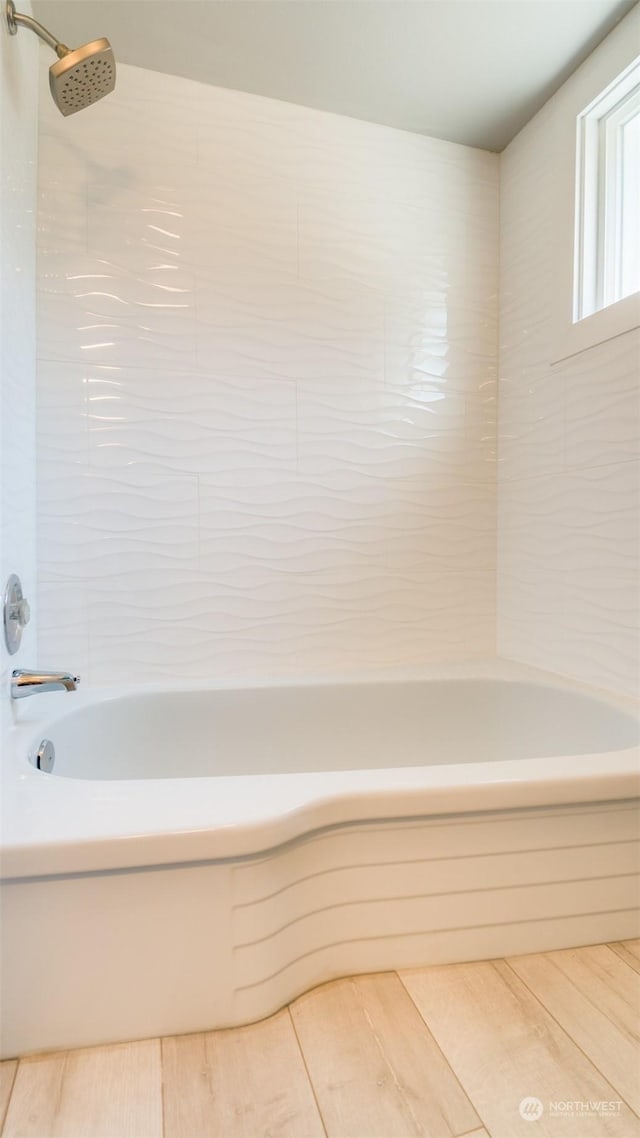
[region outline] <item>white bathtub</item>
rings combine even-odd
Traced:
[[[632,705],[514,665],[493,662],[374,682],[223,689],[55,694],[23,701],[3,769],[3,1055],[233,1025],[266,1016],[306,988],[336,975],[577,945],[638,935],[638,713]],[[56,746],[55,772],[44,775],[31,761],[44,736]]]

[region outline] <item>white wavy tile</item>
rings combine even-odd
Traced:
[[[498,174],[496,155],[453,144],[331,114],[311,113],[297,129],[298,178],[301,188],[313,194],[321,190],[326,195],[350,194],[353,201],[363,196],[371,200],[377,194],[389,201],[433,210],[445,216],[449,202],[460,216],[481,215],[486,225],[488,215],[495,218],[497,207],[494,191]]]
[[[108,291],[116,286],[113,275],[108,282],[86,282],[72,295],[39,294],[38,303],[39,311],[42,315],[41,354],[44,359],[73,359],[134,364],[152,339],[169,354],[174,341],[184,341],[186,353],[195,340],[195,302],[190,295],[163,295],[154,290],[154,286],[136,282],[138,299],[131,301],[124,295],[130,288]],[[129,343],[135,359],[130,360],[127,354]],[[136,347],[138,342],[144,346],[139,351]]]
[[[598,346],[571,359],[563,366],[561,375],[564,411],[566,463],[568,467],[594,467],[640,458],[640,330],[635,330]]]
[[[161,563],[169,566],[191,563],[198,556],[198,480],[187,475],[177,476],[152,467],[132,466],[103,476],[87,471],[52,475],[40,481],[39,491],[41,570],[45,579],[57,574],[85,582],[130,569],[146,569],[152,573]]]
[[[37,363],[37,399],[36,432],[38,459],[37,466],[38,486],[42,485],[51,477],[85,471],[88,463],[89,449],[86,409],[87,389],[97,376],[112,375],[111,369],[101,368],[85,368],[78,365],[39,359]]]
[[[498,654],[548,670],[552,670],[583,682],[633,696],[639,694],[640,654],[640,628],[637,574],[620,577],[610,573],[605,577],[602,571],[567,573],[549,564],[546,571],[522,577],[501,569],[498,581],[500,612]]]
[[[126,254],[101,256],[80,251],[61,251],[40,245],[38,260],[38,325],[39,353],[42,358],[78,358],[85,364],[95,363],[85,347],[90,332],[103,327],[118,334],[118,328],[129,329],[136,322],[141,325],[148,319],[149,326],[157,329],[159,321],[168,322],[170,332],[175,335],[182,321],[184,333],[194,332],[196,299],[194,274],[180,264],[169,263],[153,250],[146,250],[133,259]]]
[[[535,666],[548,670],[561,641],[560,618],[564,601],[564,584],[558,571],[539,574],[531,577],[504,563],[499,553],[497,594],[498,606],[497,650],[499,656],[521,660]]]
[[[92,673],[109,682],[122,674],[123,662],[131,680],[150,676],[169,677],[178,669],[183,676],[264,677],[416,665],[439,659],[453,659],[486,654],[488,642],[492,644],[493,620],[482,608],[493,579],[491,574],[454,574],[447,582],[440,573],[421,576],[423,599],[416,610],[414,593],[405,601],[393,592],[393,578],[389,593],[353,604],[353,593],[343,603],[309,604],[296,608],[295,601],[255,596],[252,588],[212,598],[212,587],[207,575],[198,582],[193,576],[180,576],[184,599],[178,614],[165,611],[163,620],[158,620],[157,605],[166,604],[167,590],[163,574],[155,574],[151,582],[141,573],[139,587],[129,578],[111,581],[97,591],[89,589],[91,660]]]
[[[59,114],[53,105],[47,84],[39,83],[40,105],[38,115],[38,150],[37,161],[38,185],[44,188],[58,186],[62,191],[66,187],[71,194],[83,193],[85,204],[87,199],[87,187],[88,171],[86,155],[82,149],[74,144],[60,128]]]
[[[419,348],[423,339],[429,342],[434,335],[448,334],[455,349],[465,349],[475,355],[488,355],[495,360],[497,331],[496,302],[497,278],[494,264],[490,276],[478,258],[474,258],[468,265],[461,265],[459,270],[447,259],[440,273],[434,273],[423,287],[397,288],[388,293],[386,300],[385,325],[386,337],[391,343],[406,344]]]
[[[35,248],[34,235],[36,215],[35,185],[27,164],[14,158],[7,171],[3,170],[0,185],[2,196],[2,225],[4,234],[2,284],[3,354],[6,368],[19,367],[21,359],[28,358],[32,367],[35,320],[33,291],[35,272]]]
[[[562,400],[557,381],[546,367],[525,367],[509,369],[501,362],[499,386],[498,464],[499,476],[502,481],[553,474],[564,470],[566,437]]]
[[[638,689],[640,631],[638,624],[639,477],[635,463],[580,472],[584,477],[547,478],[510,484],[507,516],[500,501],[498,593],[500,613],[498,643],[499,653],[588,682],[635,695]]]
[[[640,634],[639,620],[638,553],[640,546],[640,467],[634,462],[586,469],[548,478],[513,483],[501,489],[499,539],[500,651],[535,665],[550,668],[586,682],[636,695],[638,689]]]
[[[191,297],[195,287],[195,275],[180,263],[170,262],[153,249],[142,250],[139,259],[136,251],[129,246],[119,256],[112,244],[103,254],[91,252],[50,248],[45,238],[41,236],[38,257],[39,290],[44,296],[63,297],[69,301],[99,303],[101,299],[106,306],[99,309],[102,315],[118,315],[124,305],[129,307],[145,301],[180,300]]]
[[[39,485],[57,471],[66,473],[73,472],[82,473],[86,470],[88,462],[88,436],[86,418],[80,406],[72,411],[64,409],[42,409],[37,416],[37,443],[38,457],[37,480]],[[46,425],[42,426],[45,418]]]
[[[462,268],[468,243],[457,232],[449,243],[442,232],[425,233],[420,241],[413,239],[406,218],[386,230],[373,219],[367,229],[360,218],[359,231],[353,232],[351,219],[329,214],[323,208],[316,213],[309,209],[306,214],[301,204],[299,228],[299,269],[301,279],[311,281],[334,280],[353,280],[383,288],[405,287],[408,283],[417,286],[438,278],[443,283],[448,279],[451,263],[457,259]]]
[[[500,368],[548,366],[551,348],[551,303],[555,251],[553,171],[554,124],[549,120],[553,112],[545,108],[501,155],[500,196]]]
[[[89,188],[88,211],[90,242],[106,242],[129,245],[143,239],[152,240],[199,267],[227,279],[230,271],[238,274],[264,265],[270,269],[285,267],[295,276],[297,269],[297,196],[295,186],[274,178],[248,177],[242,181],[230,174],[220,156],[221,167],[207,178],[202,171],[183,185],[166,177],[153,184],[148,176],[133,183],[92,184]],[[215,218],[215,224],[203,225],[202,218]]]
[[[217,481],[200,480],[201,562],[218,582],[254,581],[262,585],[291,581],[299,573],[304,593],[350,586],[355,604],[362,593],[394,594],[415,588],[422,573],[458,569],[465,555],[476,569],[489,570],[495,568],[495,517],[492,487],[481,483],[463,485],[457,482],[428,489],[421,480],[390,485],[386,476],[376,482],[360,477],[356,485],[338,487],[304,480],[248,490],[220,487]]]
[[[495,189],[498,163],[497,156],[465,147],[279,101],[203,84],[197,85],[199,93],[200,163],[213,178],[220,169],[219,154],[224,156],[224,167],[239,178],[276,174],[290,182],[295,180],[302,189],[324,190],[345,186],[355,199],[364,194],[371,196],[373,186],[389,201],[441,209],[456,196],[456,205],[471,216],[476,212],[486,218],[487,205],[496,212]]]
[[[84,179],[60,182],[49,182],[45,180],[48,172],[40,165],[38,185],[38,206],[37,229],[38,254],[40,259],[44,250],[67,254],[71,251],[85,252],[87,244],[87,194]]]
[[[86,412],[89,438],[89,463],[95,467],[122,467],[151,462],[167,470],[235,479],[250,474],[257,481],[275,472],[294,475],[296,459],[296,392],[294,383],[260,380],[230,380],[202,375],[124,368],[97,375],[94,368],[88,387]]]
[[[298,182],[299,148],[304,141],[313,117],[319,113],[290,103],[204,84],[196,84],[198,95],[199,164],[206,180],[214,183],[223,168],[241,187],[252,179],[267,179],[280,182],[284,188],[294,186]]]
[[[370,288],[347,284],[313,288],[298,283],[288,286],[271,282],[263,285],[227,285],[214,290],[200,289],[198,305],[198,359],[200,367],[222,375],[248,377],[264,375],[299,380],[337,377],[346,384],[359,381],[368,386],[384,379],[384,303],[382,295]]]
[[[457,477],[466,482],[472,477],[493,480],[494,466],[479,424],[467,426],[466,405],[462,395],[440,390],[436,391],[415,385],[405,389],[399,388],[346,392],[335,384],[300,384],[298,397],[299,473],[308,477],[319,477],[337,470],[352,470],[366,476],[384,477],[390,480],[423,477],[435,484]]]
[[[80,674],[81,681],[89,680],[89,615],[86,585],[71,577],[48,578],[44,575],[46,568],[41,566],[38,584],[38,608],[43,612],[38,631],[38,665],[44,669],[65,669]]]
[[[51,609],[71,578],[86,600],[62,643],[80,650],[86,624],[92,680],[173,676],[263,676],[414,664],[492,651],[495,631],[495,374],[497,159],[492,155],[236,92],[171,79],[121,66],[118,106],[100,105],[105,145],[98,151],[86,120],[65,132],[43,103],[43,188],[40,243],[40,513],[44,536],[42,604]],[[66,249],[54,230],[67,224],[57,168],[67,160],[69,194],[86,206],[86,235]],[[47,644],[62,636],[66,621],[48,613]],[[167,595],[181,594],[180,613],[167,610]],[[193,112],[188,131],[171,143],[186,114]]]
[[[172,361],[195,361],[196,304],[194,291],[184,279],[178,285],[169,273],[150,270],[133,276],[109,260],[77,257],[75,263],[57,276],[50,256],[41,266],[42,274],[38,295],[39,337],[38,351],[41,358],[52,360],[85,361],[94,363],[165,366]],[[64,257],[56,256],[56,266],[64,264]]]
[[[640,464],[624,463],[617,465],[581,470],[515,483],[502,489],[500,500],[500,541],[506,566],[517,564],[522,572],[528,565],[531,572],[547,567],[579,573],[585,571],[601,573],[601,582],[606,585],[607,577],[631,574],[636,569],[640,537]]]
[[[620,336],[553,366],[551,283],[557,268],[553,226],[557,180],[554,122],[557,106],[553,99],[501,156],[500,370],[499,374],[498,645],[502,654],[603,687],[635,695],[639,686],[638,583],[640,579],[640,471],[637,464],[640,442],[639,333]]]

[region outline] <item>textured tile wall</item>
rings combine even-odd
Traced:
[[[35,241],[36,219],[37,87],[38,41],[27,33],[9,36],[3,12],[0,21],[0,255],[2,262],[0,277],[0,597],[10,572],[18,572],[34,612],[19,653],[11,657],[6,653],[0,618],[0,753],[12,721],[12,710],[7,693],[11,668],[36,664],[36,594],[35,359]]]
[[[64,121],[44,94],[40,114],[38,407],[41,658],[86,670],[92,681],[330,673],[493,653],[495,645],[495,415],[497,288],[498,162],[496,155],[122,65],[115,95]]]
[[[558,268],[553,226],[558,169],[565,156],[558,152],[554,124],[564,107],[563,88],[501,155],[501,288],[499,402],[499,500],[498,653],[626,694],[637,694],[640,684],[640,338],[637,331],[613,339],[551,366],[553,277]]]

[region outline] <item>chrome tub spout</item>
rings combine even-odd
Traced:
[[[14,700],[45,692],[56,691],[63,691],[70,692],[76,690],[80,682],[80,677],[66,672],[42,672],[24,669],[13,670],[11,684],[11,696]]]

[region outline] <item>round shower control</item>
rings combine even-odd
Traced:
[[[55,761],[55,749],[53,743],[47,739],[43,739],[36,754],[36,765],[38,769],[46,773],[50,773],[53,769]]]
[[[4,600],[4,633],[7,650],[10,655],[15,654],[20,646],[23,632],[30,619],[30,607],[23,595],[20,579],[15,573],[9,577],[5,591]]]

